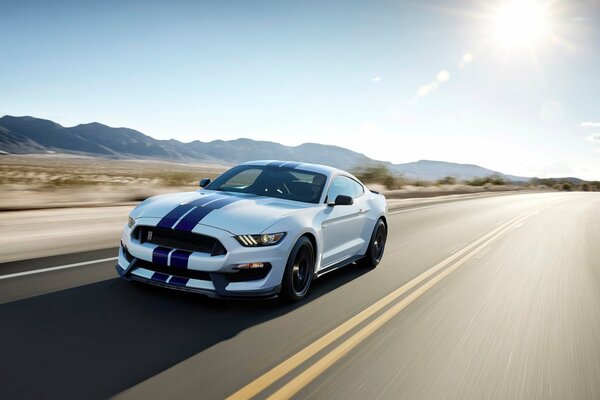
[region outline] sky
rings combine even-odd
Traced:
[[[292,145],[313,142],[343,146],[377,159],[399,163],[426,159],[476,164],[509,174],[525,176],[576,176],[586,179],[600,179],[600,0],[410,1],[247,0],[187,1],[57,1],[0,0],[0,115],[32,115],[69,126],[96,121],[112,126],[133,128],[160,140],[174,138],[182,141],[248,138]]]

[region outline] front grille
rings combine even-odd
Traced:
[[[162,228],[146,226],[138,226],[131,235],[142,243],[150,243],[164,247],[211,254],[211,256],[217,256],[226,254],[227,252],[223,245],[218,239],[208,236],[200,234],[187,232],[182,232],[166,228]]]
[[[135,265],[136,268],[142,268],[153,271],[175,276],[186,278],[202,280],[207,281],[211,281],[210,273],[205,271],[198,271],[185,268],[178,268],[158,265],[144,260],[138,259]]]

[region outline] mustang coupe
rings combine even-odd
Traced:
[[[382,260],[388,229],[386,216],[387,206],[384,196],[368,189],[353,175],[337,169],[320,165],[279,161],[253,161],[236,166],[213,180],[201,179],[199,191],[155,196],[144,201],[133,210],[123,231],[116,270],[122,278],[169,288],[200,293],[213,297],[269,297],[277,295],[289,301],[301,300],[306,294],[313,279],[343,266],[356,262],[367,267],[374,267]]]

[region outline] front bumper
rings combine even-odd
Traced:
[[[115,268],[120,277],[129,281],[136,281],[157,286],[175,290],[197,293],[213,298],[244,298],[248,297],[263,298],[268,298],[276,296],[282,287],[279,285],[273,288],[253,291],[248,291],[238,292],[227,290],[226,286],[216,285],[211,289],[196,287],[197,282],[192,282],[192,286],[188,286],[184,284],[176,283],[172,283],[165,281],[142,277],[138,274],[132,274],[124,271],[118,263]],[[146,271],[141,272],[146,276]],[[169,278],[172,279],[173,275]]]
[[[186,268],[153,264],[153,253],[157,246],[149,243],[142,243],[131,237],[131,230],[126,226],[123,231],[116,270],[122,278],[177,290],[197,293],[216,298],[271,297],[279,293],[283,274],[289,251],[289,239],[285,237],[279,245],[260,248],[249,248],[241,246],[228,232],[205,226],[198,226],[194,232],[215,237],[220,240],[227,250],[227,254],[219,256],[210,256],[209,254],[192,252],[189,256]],[[236,274],[236,265],[252,262],[261,262],[271,265],[265,276],[249,280],[231,279],[232,274]],[[147,225],[152,226],[154,221],[138,221],[137,225]]]

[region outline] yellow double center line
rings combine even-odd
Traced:
[[[410,281],[359,313],[250,383],[227,398],[229,400],[251,399],[285,376],[289,373],[391,303],[419,285],[435,274],[435,276],[398,302],[322,357],[270,396],[269,399],[288,399],[294,395],[323,372],[382,326],[393,317],[426,292],[498,237],[530,216],[539,212],[543,208],[539,208],[523,214],[501,225]],[[444,270],[436,275],[440,270]]]

